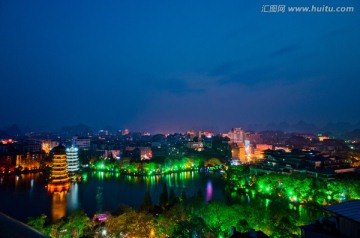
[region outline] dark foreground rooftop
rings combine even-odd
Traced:
[[[25,238],[23,237],[30,238],[42,238],[47,237],[31,227],[25,224],[6,215],[0,212],[0,238]]]
[[[355,221],[359,223],[360,223],[360,200],[353,200],[355,201],[350,201],[325,207],[325,210],[329,211],[335,214]]]

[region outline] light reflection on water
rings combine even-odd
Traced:
[[[154,203],[158,203],[160,194],[162,191],[163,183],[166,182],[168,189],[172,188],[177,196],[181,197],[182,190],[184,189],[188,197],[195,195],[200,188],[203,192],[204,196],[204,200],[209,200],[209,196],[206,196],[208,191],[208,183],[210,180],[212,187],[212,194],[211,199],[220,200],[225,200],[224,189],[225,183],[218,175],[210,174],[200,174],[196,172],[186,172],[162,175],[146,176],[126,176],[114,173],[98,172],[83,173],[83,181],[73,183],[68,191],[61,194],[51,194],[47,191],[45,182],[42,174],[31,174],[16,176],[2,177],[0,182],[1,196],[0,211],[26,223],[28,217],[34,217],[45,213],[52,220],[60,218],[62,216],[67,216],[77,209],[83,209],[90,216],[99,211],[116,211],[120,204],[126,204],[131,206],[136,209],[140,206],[146,191],[149,190]]]
[[[43,213],[48,215],[51,219],[55,219],[65,215],[67,216],[77,209],[81,208],[90,216],[99,211],[114,211],[118,208],[120,204],[127,204],[137,209],[142,202],[145,192],[149,190],[154,203],[158,202],[160,193],[162,192],[163,183],[166,182],[168,189],[173,188],[176,195],[180,197],[184,188],[188,197],[197,193],[198,189],[202,189],[204,196],[204,200],[227,200],[224,190],[225,186],[225,182],[216,175],[212,174],[200,174],[196,172],[185,172],[173,174],[148,176],[144,177],[132,176],[126,176],[114,173],[96,172],[83,173],[83,181],[72,184],[68,192],[54,196],[48,193],[45,187],[45,183],[41,174],[31,174],[25,175],[4,177],[0,178],[1,199],[0,206],[1,211],[26,223],[28,217],[38,216]],[[233,192],[228,194],[227,198],[234,201],[239,204],[251,204],[252,200],[259,199],[253,191],[248,194],[240,195]],[[297,208],[292,206],[292,209],[298,209],[300,216],[305,217],[313,217],[312,212],[300,206]],[[270,204],[263,198],[262,203],[265,206]]]
[[[31,216],[38,216],[43,213],[48,215],[51,219],[70,214],[78,208],[83,209],[90,216],[99,211],[115,211],[119,206],[119,204],[127,204],[137,209],[142,202],[146,191],[149,190],[154,203],[159,202],[159,196],[162,190],[163,184],[166,181],[168,189],[173,188],[176,195],[179,196],[184,188],[188,197],[196,193],[200,189],[203,191],[204,199],[208,201],[212,199],[224,201],[228,199],[240,204],[251,204],[252,200],[259,199],[253,191],[243,195],[232,192],[226,196],[224,191],[225,183],[217,175],[211,174],[200,174],[196,172],[186,172],[173,174],[148,176],[142,177],[121,175],[116,173],[94,172],[90,173],[83,173],[83,182],[73,183],[67,193],[61,196],[58,193],[55,197],[47,192],[42,174],[30,174],[17,176],[1,177],[0,182],[1,196],[0,211],[1,211],[24,222]],[[290,209],[297,209],[301,217],[312,217],[316,216],[308,209],[298,206]],[[270,204],[264,198],[260,201],[265,206]]]
[[[66,216],[67,198],[67,193],[66,191],[62,191],[60,192],[53,192],[52,197],[51,211],[52,213],[52,221],[54,222]]]
[[[77,183],[73,183],[69,190],[69,192],[67,197],[68,203],[68,209],[72,211],[73,211],[79,208],[80,204],[79,203],[79,195],[78,197],[79,191],[79,185]]]
[[[218,175],[204,174],[200,174],[196,172],[191,171],[164,175],[142,176],[126,176],[115,173],[98,172],[94,172],[83,174],[84,179],[81,183],[73,183],[67,195],[67,215],[79,208],[83,208],[89,216],[97,212],[112,211],[116,210],[120,204],[126,204],[136,208],[141,204],[146,190],[150,191],[153,202],[157,203],[158,199],[163,187],[163,183],[166,182],[168,189],[172,188],[177,196],[181,197],[181,193],[184,188],[186,192],[190,197],[200,189],[205,192],[204,200],[209,201],[212,199],[225,200],[223,191],[225,185]],[[213,184],[214,178],[217,183]]]
[[[212,186],[212,182],[210,179],[207,183],[206,192],[206,201],[208,201],[212,200],[212,195],[213,191]]]

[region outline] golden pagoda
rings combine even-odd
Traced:
[[[53,160],[50,178],[50,181],[48,185],[48,189],[50,192],[54,192],[67,191],[70,187],[70,178],[68,177],[67,168],[67,163],[66,150],[64,146],[60,144],[60,145],[54,148],[53,151]]]

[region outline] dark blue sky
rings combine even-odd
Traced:
[[[225,129],[249,124],[287,121],[291,123],[303,120],[317,124],[341,121],[360,122],[360,2],[356,0],[260,1],[214,1],[210,0],[154,1],[23,1],[1,0],[0,5],[0,78],[1,102],[0,126],[16,123],[22,126],[48,130],[62,126],[83,123],[96,127],[110,125],[116,128],[128,127],[135,130],[168,131],[207,128]],[[283,4],[290,6],[355,6],[355,13],[260,13],[262,4]]]

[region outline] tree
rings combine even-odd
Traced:
[[[280,237],[293,238],[298,237],[298,232],[299,228],[293,223],[295,222],[290,221],[290,219],[286,217],[282,217],[279,222],[274,229],[274,231],[272,234],[273,237]]]
[[[66,226],[68,230],[72,232],[72,237],[82,237],[85,230],[91,226],[90,224],[90,220],[84,212],[84,211],[79,209],[72,213],[69,217],[68,222],[65,226]]]
[[[291,235],[298,232],[298,229],[296,225],[296,221],[299,220],[299,216],[294,210],[290,210],[287,203],[286,203],[285,199],[278,199],[271,202],[270,203],[268,207],[268,214],[269,218],[267,222],[272,231],[277,233],[276,237],[291,237]]]
[[[186,198],[187,198],[185,189],[183,189],[181,194],[181,198],[182,200],[186,200]]]
[[[174,231],[176,228],[178,223],[189,220],[190,219],[190,215],[189,213],[181,203],[178,203],[171,207],[172,208],[167,209],[154,220],[155,225],[156,229],[156,233],[157,237],[174,237]]]
[[[62,237],[66,236],[68,237],[72,235],[66,230],[64,228],[66,225],[68,221],[67,222],[67,218],[64,217],[64,218],[57,220],[55,223],[51,224],[49,234],[52,237]]]
[[[190,220],[185,220],[181,221],[176,225],[174,230],[172,234],[172,237],[195,237],[203,237],[207,233],[208,229],[203,219],[199,217],[195,217],[191,216]]]
[[[116,237],[120,236],[133,237],[153,237],[153,223],[152,219],[153,219],[151,215],[140,212],[135,212],[133,209],[129,209],[119,216],[111,217],[105,224],[107,230],[112,236]]]
[[[151,196],[149,191],[146,191],[142,204],[140,206],[139,211],[145,212],[149,212],[153,207],[153,204]]]
[[[168,198],[168,195],[167,185],[165,182],[163,185],[163,189],[160,195],[159,204],[161,207],[166,208],[164,207],[168,205],[169,196]]]
[[[221,161],[217,158],[212,158],[206,161],[206,166],[213,167],[213,166],[217,166],[221,165]]]
[[[197,197],[200,198],[204,198],[203,192],[202,192],[201,188],[199,188],[197,193]]]
[[[170,189],[169,200],[169,204],[172,205],[176,203],[177,199],[175,195],[175,193],[173,189],[173,188]]]
[[[217,237],[226,235],[228,233],[229,229],[232,225],[234,225],[233,221],[236,221],[236,217],[238,217],[238,216],[232,208],[228,206],[221,202],[213,201],[214,202],[210,202],[203,208],[203,212],[201,214],[201,218],[204,219],[205,223],[211,232],[215,234]]]
[[[118,208],[111,214],[114,216],[118,216],[130,210],[131,210],[133,209],[129,206],[125,204],[119,204]]]
[[[45,214],[41,214],[40,216],[36,217],[30,217],[28,220],[27,224],[40,232],[44,234],[46,234],[47,233],[45,227],[45,225],[47,217]]]
[[[157,164],[153,162],[148,162],[150,163],[146,163],[144,166],[144,169],[148,174],[155,173],[157,169],[158,164],[157,166]]]
[[[246,219],[239,219],[236,225],[236,229],[240,232],[243,233],[248,232],[250,228],[249,224]]]

